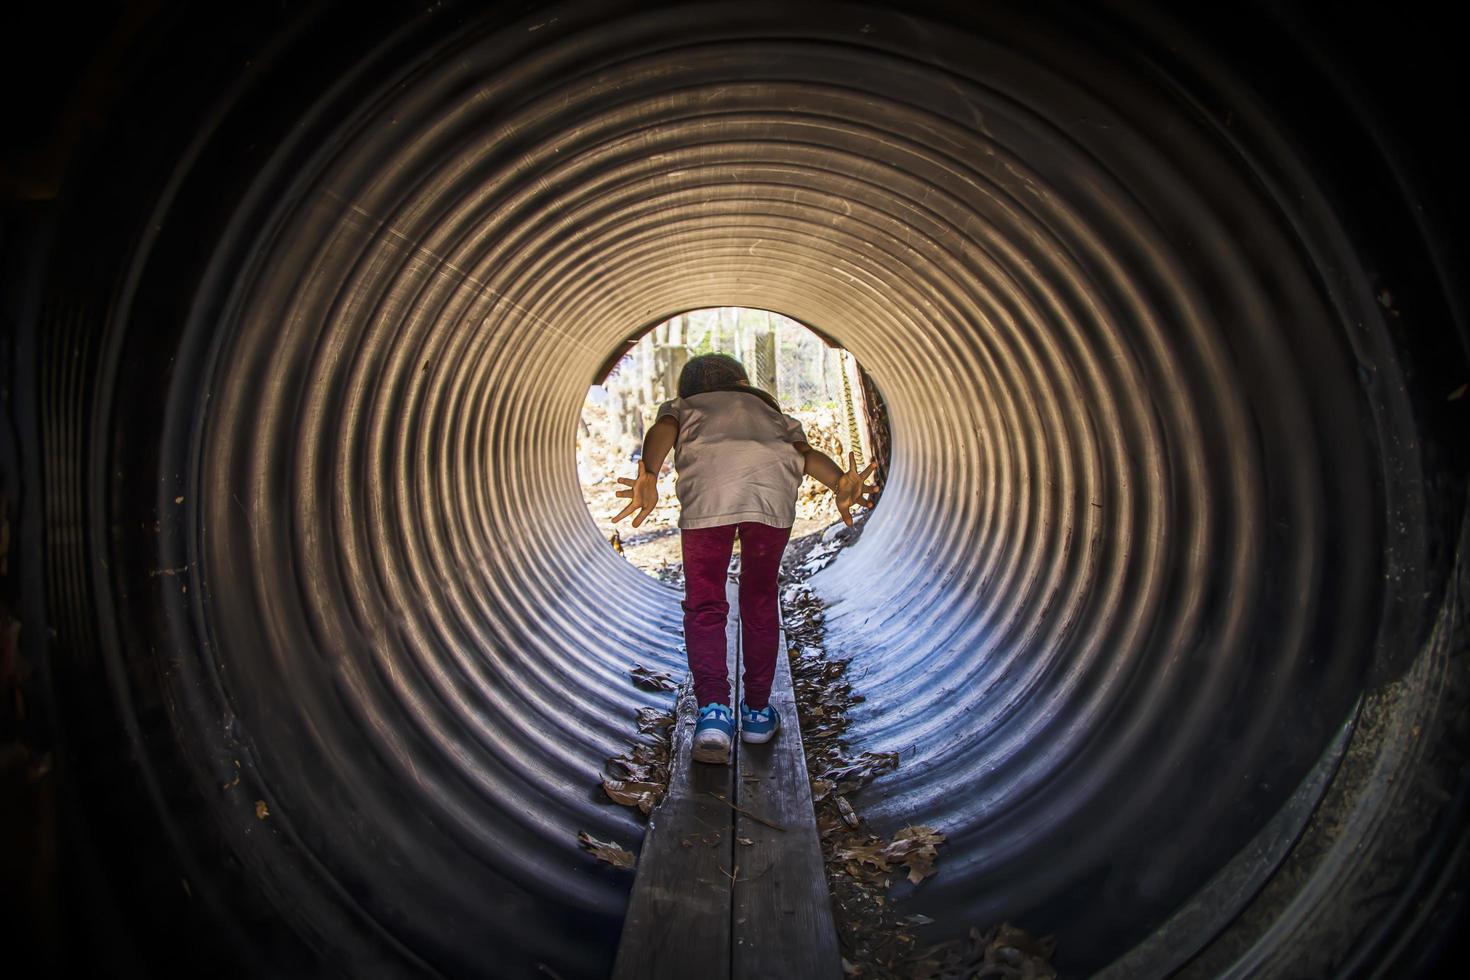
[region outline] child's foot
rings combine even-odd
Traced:
[[[712,702],[699,709],[698,719],[693,737],[692,756],[696,761],[719,764],[728,764],[730,749],[734,733],[734,717],[728,705]]]
[[[741,739],[748,743],[764,743],[770,741],[776,733],[780,724],[780,716],[772,704],[758,710],[751,710],[742,699],[741,704]]]

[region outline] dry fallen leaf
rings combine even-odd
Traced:
[[[600,841],[583,831],[578,833],[577,838],[579,843],[586,851],[599,860],[610,864],[620,869],[633,870],[636,864],[636,858],[632,853],[614,843]]]
[[[644,814],[648,814],[661,798],[664,792],[664,786],[658,783],[627,780],[619,780],[603,777],[602,784],[605,792],[613,801],[622,805],[638,807]]]
[[[657,734],[670,727],[674,724],[675,718],[670,712],[646,706],[638,709],[636,713],[638,731],[644,734]]]
[[[944,835],[927,826],[909,826],[899,831],[883,852],[885,860],[892,862],[901,862],[909,868],[908,878],[911,883],[918,884],[925,878],[936,873],[933,864],[937,857],[936,846],[946,841]]]
[[[911,849],[925,845],[935,845],[944,843],[946,839],[944,835],[930,827],[923,825],[908,825],[895,834],[890,849],[890,858],[896,858]]]
[[[636,686],[649,690],[660,691],[672,691],[678,688],[678,682],[667,672],[656,671],[641,664],[635,664],[630,670],[630,674]]]
[[[1036,939],[1024,930],[1006,923],[994,929],[986,930],[970,927],[967,938],[957,938],[929,947],[915,960],[909,960],[910,977],[946,977],[959,976],[985,978],[989,980],[1055,980],[1056,972],[1049,961],[1056,944],[1053,937]]]
[[[1026,956],[1049,959],[1055,950],[1055,938],[1050,936],[1038,938],[1033,936],[1025,930],[1007,923],[1003,923],[997,928],[995,938],[988,944],[987,951],[1009,948],[1014,949]]]
[[[623,778],[636,781],[658,782],[653,777],[659,767],[654,763],[639,763],[632,760],[624,754],[609,759],[609,764],[615,765],[623,771]]]
[[[899,756],[897,752],[883,753],[862,752],[857,758],[843,765],[824,772],[822,778],[833,782],[852,781],[861,785],[879,776],[897,769],[899,765]]]
[[[904,863],[909,867],[908,879],[911,883],[916,885],[922,882],[924,878],[934,875],[933,861],[937,855],[932,848],[926,848],[915,852],[906,857]]]
[[[849,827],[856,829],[860,823],[860,819],[846,798],[842,796],[836,796],[835,800],[842,819]]]
[[[888,871],[888,865],[884,850],[885,845],[875,838],[873,843],[842,848],[835,851],[834,856],[837,860],[847,862],[856,862],[860,864],[868,864],[880,871]]]

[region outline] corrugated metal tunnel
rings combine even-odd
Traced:
[[[810,324],[854,352],[884,395],[892,427],[891,481],[860,542],[818,578],[832,638],[866,697],[850,734],[858,747],[902,753],[902,766],[854,801],[882,829],[920,820],[947,833],[938,875],[906,900],[941,936],[1008,919],[1057,936],[1065,975],[1339,975],[1431,955],[1463,832],[1464,666],[1465,343],[1442,243],[1406,198],[1410,170],[1283,20],[1175,21],[1160,10],[1015,6],[570,3],[515,13],[450,5],[386,16],[330,7],[217,33],[182,12],[137,27],[126,89],[9,273],[25,287],[16,364],[34,363],[32,438],[17,440],[31,479],[20,559],[44,587],[26,598],[49,689],[85,892],[103,947],[140,971],[176,959],[256,976],[330,969],[352,975],[597,976],[609,969],[630,883],[578,854],[576,831],[634,843],[639,822],[597,798],[595,772],[632,732],[631,660],[679,669],[678,596],[625,564],[600,539],[579,495],[572,441],[585,387],[619,344],[679,311],[722,305],[769,308]]]

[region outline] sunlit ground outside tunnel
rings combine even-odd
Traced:
[[[636,529],[627,521],[614,525],[611,520],[625,502],[614,495],[622,486],[617,479],[634,475],[644,433],[663,401],[676,397],[678,373],[690,357],[711,353],[729,353],[745,366],[753,384],[775,395],[784,412],[800,420],[810,444],[842,462],[851,450],[863,461],[873,457],[863,380],[855,357],[791,318],[765,310],[727,307],[696,310],[671,318],[644,334],[616,363],[605,380],[590,387],[580,417],[577,445],[578,474],[586,504],[604,538],[632,564],[662,581],[680,581],[679,507],[672,453],[659,476],[659,507]],[[834,527],[840,519],[831,494],[812,477],[804,478],[799,493],[792,542]]]

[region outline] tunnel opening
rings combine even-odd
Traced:
[[[726,354],[747,365],[752,385],[772,395],[785,413],[801,422],[809,443],[835,460],[846,461],[850,447],[861,468],[869,458],[886,457],[887,435],[879,394],[856,360],[833,341],[790,318],[767,310],[724,307],[690,311],[659,324],[623,346],[588,391],[578,424],[577,467],[584,500],[602,535],[630,563],[661,581],[677,584],[682,578],[678,525],[679,507],[671,458],[660,477],[660,506],[640,527],[616,526],[610,519],[623,509],[618,479],[635,473],[643,437],[660,404],[677,396],[679,374],[689,358],[711,353]],[[807,536],[824,532],[840,521],[840,515],[826,488],[808,476],[799,490],[792,540],[798,550]]]
[[[865,670],[854,739],[905,758],[882,798],[859,801],[877,827],[919,811],[949,837],[941,873],[905,900],[943,935],[1010,917],[1057,936],[1064,973],[1157,976],[1411,961],[1410,937],[1431,933],[1464,824],[1464,779],[1450,738],[1464,707],[1465,331],[1443,244],[1411,206],[1412,168],[1289,24],[1258,11],[1234,24],[1153,9],[881,7],[586,3],[539,9],[352,15],[330,5],[219,34],[203,12],[129,25],[155,55],[129,60],[54,197],[22,221],[5,269],[14,296],[16,441],[5,474],[26,491],[17,534],[23,647],[51,723],[79,906],[118,963],[192,962],[257,975],[337,964],[347,972],[598,976],[609,963],[628,884],[577,858],[575,832],[634,840],[632,818],[594,803],[584,771],[617,748],[641,699],[608,651],[636,648],[665,669],[681,664],[675,601],[607,548],[579,494],[574,437],[587,385],[634,325],[717,304],[776,308],[807,324],[844,323],[841,339],[879,383],[894,437],[885,500],[852,550],[817,577],[833,642]],[[572,702],[587,721],[573,732],[560,722]]]

